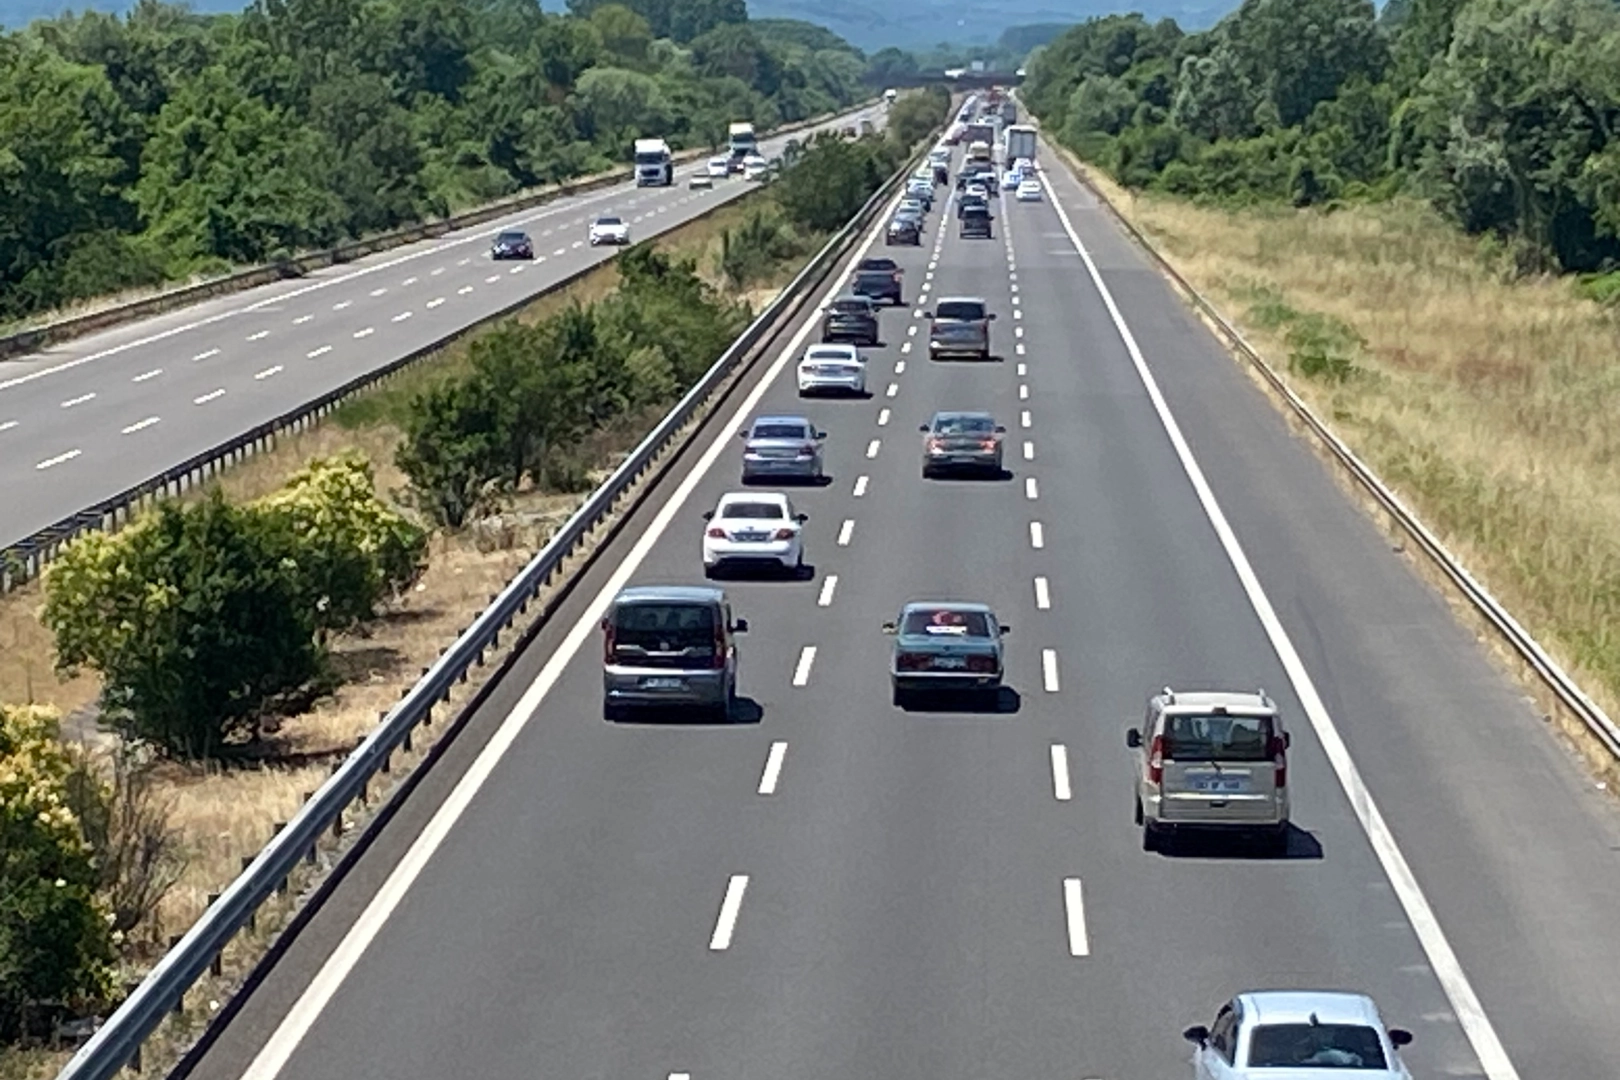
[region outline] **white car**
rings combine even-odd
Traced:
[[[983,183],[975,182],[967,185],[963,194],[966,196],[973,196],[983,198],[988,198],[989,192]]]
[[[1041,201],[1043,193],[1042,187],[1039,181],[1032,177],[1021,181],[1016,190],[1016,199],[1020,202],[1036,202]]]
[[[723,179],[730,175],[730,159],[725,156],[716,156],[709,158],[706,164],[707,175],[712,179]]]
[[[599,217],[590,225],[588,235],[589,243],[593,246],[608,244],[623,246],[631,243],[629,224],[616,215],[604,215]]]
[[[734,492],[722,496],[715,510],[703,514],[706,526],[701,547],[706,577],[714,577],[727,568],[752,566],[796,573],[802,568],[804,555],[802,527],[808,516],[795,511],[787,495],[779,492]]]
[[[753,181],[763,179],[769,171],[769,165],[764,157],[756,155],[750,155],[744,159],[744,179]]]
[[[1192,1061],[1194,1080],[1263,1080],[1284,1076],[1292,1080],[1413,1080],[1397,1051],[1413,1040],[1410,1031],[1386,1028],[1374,1002],[1364,994],[1330,991],[1262,991],[1239,994],[1220,1008],[1211,1026],[1188,1027],[1183,1035],[1196,1047]]]
[[[1020,185],[1023,179],[1021,173],[1015,169],[1009,169],[1004,171],[1001,177],[1000,186],[1003,191],[1007,191],[1016,190]]]
[[[799,363],[797,370],[797,384],[800,397],[820,392],[842,392],[865,396],[867,392],[867,361],[854,345],[824,343],[810,346]]]

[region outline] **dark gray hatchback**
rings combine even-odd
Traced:
[[[903,304],[901,285],[898,277],[892,272],[874,270],[870,271],[859,271],[856,275],[852,291],[857,295],[876,301],[882,301],[896,305]]]
[[[851,293],[838,297],[825,309],[822,327],[822,341],[854,343],[875,347],[879,344],[879,323],[876,304],[867,297]]]

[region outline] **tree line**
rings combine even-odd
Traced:
[[[1390,0],[1380,15],[1368,0],[1248,0],[1207,32],[1185,33],[1170,19],[1151,24],[1137,14],[1094,19],[1070,29],[1031,57],[1023,96],[1050,131],[1129,187],[1221,200],[1282,200],[1300,207],[1403,194],[1429,201],[1467,232],[1500,238],[1521,270],[1608,271],[1620,257],[1620,63],[1620,8],[1610,0]]]
[[[864,57],[857,49],[819,27],[787,20],[748,21],[744,0],[571,0],[568,13],[543,13],[537,0],[256,0],[238,15],[205,15],[159,0],[141,0],[126,17],[90,12],[41,21],[0,38],[0,321],[115,291],[266,260],[435,216],[535,186],[627,163],[634,137],[664,136],[678,149],[720,145],[734,120],[769,128],[834,110],[863,96]]]

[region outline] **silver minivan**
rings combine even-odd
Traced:
[[[720,588],[698,586],[643,586],[626,588],[615,597],[601,623],[604,639],[604,718],[622,720],[630,710],[664,707],[699,707],[711,710],[723,721],[730,719],[736,694],[737,654],[735,635],[748,631],[747,620],[733,618],[729,601]]]
[[[964,355],[987,361],[991,358],[990,324],[997,316],[989,311],[985,299],[976,297],[941,297],[934,310],[924,314],[930,320],[929,351],[931,360],[951,355]]]
[[[1157,850],[1165,834],[1192,830],[1227,830],[1262,836],[1274,852],[1286,853],[1290,831],[1287,753],[1291,741],[1275,703],[1264,693],[1178,692],[1167,687],[1149,700],[1143,729],[1129,728],[1126,741],[1137,759],[1134,812],[1145,850]]]

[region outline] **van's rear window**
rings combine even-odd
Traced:
[[[651,602],[621,605],[616,611],[614,618],[614,643],[617,650],[638,653],[683,653],[691,657],[712,656],[715,642],[716,610],[711,606],[699,604],[664,604]]]
[[[1165,729],[1166,741],[1165,756],[1172,760],[1268,761],[1273,726],[1270,718],[1223,715],[1176,715],[1166,718]]]

